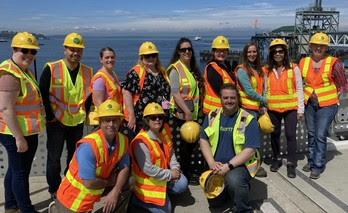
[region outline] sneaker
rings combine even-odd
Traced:
[[[288,163],[290,164],[287,164],[287,176],[290,178],[295,178],[296,176],[296,172],[295,167],[292,163]]]
[[[312,170],[309,177],[312,179],[317,179],[321,176],[320,175],[321,172],[316,170]]]
[[[310,172],[311,171],[310,168],[310,164],[308,163],[301,169],[306,172]]]
[[[275,172],[277,172],[282,165],[282,160],[281,159],[279,160],[274,160],[270,168],[270,171]]]
[[[5,213],[20,213],[20,210],[18,206],[17,208],[7,209],[5,209]]]
[[[260,166],[260,167],[255,176],[258,177],[267,177],[267,173],[265,169],[264,168]]]

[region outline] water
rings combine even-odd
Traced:
[[[136,36],[128,37],[124,36],[116,37],[84,37],[86,48],[85,47],[81,62],[92,67],[95,73],[101,66],[99,59],[99,52],[101,48],[108,46],[114,49],[116,53],[116,60],[115,71],[120,79],[124,79],[127,71],[137,63],[139,46],[145,41],[150,41],[154,42],[158,49],[161,62],[164,67],[167,67],[179,37],[134,37]],[[46,62],[59,60],[64,57],[63,45],[64,36],[54,36],[47,40],[39,40],[40,48],[36,58],[37,62],[37,76],[40,77],[43,67]],[[195,52],[195,56],[202,73],[206,64],[204,61],[200,61],[199,56],[199,52],[202,50],[211,50],[211,43],[214,37],[204,37],[198,41],[193,41],[193,37],[189,37],[192,41]],[[250,39],[249,37],[238,37],[236,38],[229,38],[230,45],[232,50],[241,50]],[[9,41],[5,43],[0,43],[0,60],[2,61],[11,57],[12,53],[12,49],[10,47],[11,42]],[[34,68],[32,64],[31,68]]]

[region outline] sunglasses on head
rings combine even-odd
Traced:
[[[275,56],[278,52],[280,54],[284,54],[284,50],[275,50],[274,53]]]
[[[164,116],[162,115],[153,115],[149,116],[150,120],[155,121],[158,119],[161,120],[165,119],[164,118]]]
[[[144,55],[142,56],[146,59],[149,59],[150,57],[153,58],[157,58],[158,54],[156,53],[151,54]]]
[[[192,52],[193,48],[192,50],[192,47],[187,47],[189,48],[180,48],[179,51],[183,53],[186,52]]]
[[[35,49],[31,49],[23,48],[19,50],[22,54],[28,54],[29,52],[33,55],[36,55],[38,51]]]

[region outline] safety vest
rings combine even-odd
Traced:
[[[67,208],[75,212],[87,212],[93,210],[93,204],[99,201],[104,190],[105,189],[89,189],[84,186],[82,180],[78,175],[79,168],[75,153],[69,165],[69,169],[59,188],[58,187],[57,196],[58,200]],[[128,148],[128,141],[127,137],[120,133],[116,133],[116,140],[117,142],[116,147],[111,156],[108,153],[107,142],[101,130],[98,130],[86,136],[76,144],[76,150],[81,143],[89,143],[96,159],[96,178],[107,179],[110,175],[115,166],[126,153]]]
[[[253,116],[241,108],[240,107],[238,114],[238,118],[237,116],[236,122],[233,128],[233,144],[235,155],[237,155],[244,149],[245,139],[245,130],[248,125],[253,118]],[[220,123],[220,119],[222,111],[222,108],[211,111],[208,115],[208,119],[209,123],[208,127],[204,129],[204,130],[208,137],[211,150],[214,157],[218,146],[219,139]],[[255,153],[249,160],[244,163],[249,172],[252,178],[255,176],[260,166],[260,155],[257,149]]]
[[[27,69],[28,73],[23,71],[15,64],[10,60],[4,60],[0,65],[0,70],[10,73],[20,80],[21,91],[15,103],[15,111],[18,123],[21,130],[24,136],[26,136],[40,133],[45,127],[45,120],[41,110],[43,107],[43,103],[39,88],[33,74],[30,69]],[[13,135],[4,120],[0,113],[0,133],[9,135]]]
[[[75,126],[81,123],[85,120],[86,116],[86,112],[84,106],[85,101],[91,93],[90,86],[92,75],[92,68],[81,64],[80,65],[77,77],[74,85],[71,79],[68,69],[63,59],[58,61],[45,64],[50,67],[51,73],[51,80],[49,92],[50,92],[49,98],[51,107],[53,112],[58,120],[63,124],[67,126]]]
[[[236,84],[235,83],[226,70],[217,65],[215,62],[210,62],[205,68],[204,72],[205,88],[205,95],[203,101],[203,112],[204,114],[208,114],[211,110],[222,107],[220,99],[219,94],[214,91],[212,87],[208,81],[208,77],[207,70],[208,72],[208,67],[211,66],[216,70],[221,77],[223,84],[229,83],[234,84]]]
[[[332,78],[332,72],[333,66],[338,59],[334,57],[328,56],[323,61],[319,72],[314,74],[314,70],[312,67],[312,60],[310,57],[302,58],[300,62],[300,68],[305,85],[304,92],[304,99],[306,105],[309,98],[314,91],[318,99],[319,105],[321,107],[329,106],[338,103],[338,98],[337,91],[336,87]]]
[[[133,192],[139,199],[145,203],[150,203],[161,206],[164,206],[166,198],[166,188],[167,184],[166,180],[158,180],[151,177],[146,174],[141,170],[137,164],[136,157],[133,151],[133,145],[140,141],[144,143],[148,148],[150,152],[151,161],[153,165],[162,169],[167,169],[170,165],[170,154],[172,150],[172,144],[171,139],[172,137],[169,126],[168,124],[164,124],[163,130],[160,134],[160,138],[163,144],[163,151],[158,143],[150,138],[146,131],[142,130],[138,133],[136,137],[131,141],[129,152],[132,159],[132,175],[135,180],[135,184],[133,188]]]
[[[93,83],[96,79],[101,78],[104,82],[107,92],[110,98],[110,99],[115,100],[121,107],[123,104],[123,98],[121,90],[121,87],[117,76],[115,72],[112,71],[112,73],[104,72],[103,70],[99,70],[93,77],[91,81],[90,89],[91,91],[93,90],[92,87]]]
[[[132,95],[133,97],[133,106],[135,106],[140,97],[142,89],[143,88],[146,75],[146,71],[143,67],[138,64],[131,68],[129,72],[133,70],[135,71],[139,78],[139,84],[140,92]],[[125,120],[129,121],[128,120],[128,116],[129,118],[128,112],[124,103],[123,108],[124,108]],[[168,78],[167,77],[164,73],[164,68],[161,68],[160,72],[163,76],[166,81],[169,82]]]
[[[282,113],[283,112],[291,110],[298,110],[298,99],[296,91],[296,77],[294,71],[295,65],[291,64],[291,68],[288,69],[281,74],[277,80],[274,72],[270,70],[267,80],[267,95],[268,109],[274,111]],[[264,65],[263,69],[265,73],[267,69]]]
[[[171,69],[174,68],[178,72],[180,84],[180,93],[182,97],[185,101],[188,100],[192,100],[193,102],[194,109],[192,113],[194,121],[198,119],[199,103],[199,89],[196,81],[193,75],[183,63],[179,60],[173,64],[169,65],[167,69],[167,76],[169,76]],[[177,117],[177,118],[185,120],[186,116],[184,112],[179,112],[177,109],[177,105],[174,100],[174,96],[171,96],[170,102],[171,104],[170,113]]]
[[[251,110],[259,110],[260,104],[261,103],[253,99],[249,96],[247,94],[243,88],[239,80],[237,80],[237,84],[239,92],[241,99],[241,103],[243,108]],[[250,82],[251,86],[253,89],[257,94],[262,95],[264,83],[264,81],[263,77],[260,77],[254,69],[250,67],[251,71],[252,69],[253,76],[249,77]],[[244,70],[245,73],[247,69],[242,65],[238,65],[235,70],[237,71],[240,68]]]

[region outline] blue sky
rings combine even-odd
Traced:
[[[118,0],[48,0],[35,0],[31,1],[17,0],[1,0],[0,15],[0,30],[27,31],[50,35],[65,34],[74,31],[82,33],[101,34],[112,34],[116,33],[127,34],[155,33],[164,32],[186,32],[221,31],[225,29],[239,29],[253,30],[254,19],[258,19],[258,30],[270,30],[285,25],[294,25],[296,9],[307,7],[315,2],[314,0],[200,0],[154,0],[150,1]],[[323,0],[323,8],[336,8],[340,13],[340,30],[348,31],[348,6],[341,0]]]

